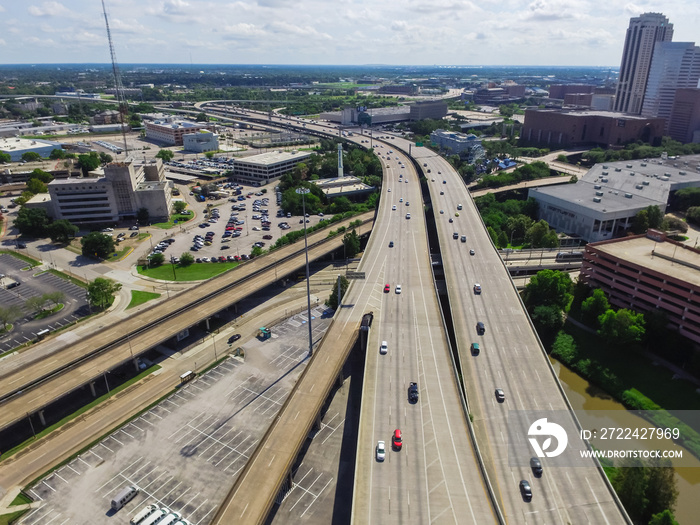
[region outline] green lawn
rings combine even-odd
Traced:
[[[28,508],[27,510],[23,510],[0,516],[0,525],[9,525],[13,523],[23,515],[29,511]],[[41,137],[44,138],[46,137]]]
[[[177,225],[182,224],[192,219],[194,214],[185,215],[181,214],[175,214],[170,217],[169,222],[157,223],[150,225],[162,229],[168,229],[172,228]],[[177,220],[177,224],[175,222]]]
[[[11,506],[26,504],[32,503],[33,500],[26,495],[22,492],[20,492],[12,502],[10,505]]]
[[[183,267],[179,265],[175,265],[175,271],[173,275],[173,268],[171,264],[163,264],[162,266],[153,268],[138,267],[139,274],[155,279],[173,281],[195,281],[208,279],[235,267],[240,263],[234,262],[227,262],[223,263],[195,263],[187,267]]]
[[[65,307],[65,305],[61,303],[48,310],[44,310],[35,316],[35,319],[42,319],[47,317],[61,310]]]
[[[132,248],[129,246],[125,246],[120,249],[113,252],[110,255],[106,260],[111,261],[117,261],[124,257]],[[115,245],[115,250],[116,248],[116,243]]]
[[[129,309],[138,306],[147,302],[150,300],[155,299],[162,295],[158,293],[148,292],[142,291],[132,290],[131,294],[132,296],[131,300],[129,304],[126,309]]]

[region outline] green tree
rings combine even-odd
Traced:
[[[598,318],[600,326],[598,332],[605,341],[612,346],[617,345],[624,346],[640,342],[644,336],[645,332],[645,323],[643,314],[625,309],[621,309],[617,311],[612,310],[608,310]]]
[[[16,305],[12,305],[5,307],[0,307],[0,320],[3,324],[3,329],[7,331],[7,325],[12,323],[18,319],[23,315],[22,309]]]
[[[49,156],[49,158],[53,160],[64,159],[66,155],[66,152],[62,149],[58,149],[58,148],[52,150]]]
[[[251,251],[251,257],[256,258],[254,257],[258,257],[264,254],[264,250],[261,247],[257,246],[253,246],[252,250]]]
[[[15,220],[15,225],[21,234],[36,237],[43,237],[46,233],[46,229],[49,224],[49,219],[44,208],[32,208],[22,207],[18,212],[17,217]]]
[[[581,314],[581,306],[584,300],[588,298],[592,291],[590,287],[579,278],[574,284],[573,291],[573,298],[570,304],[569,314],[576,318],[580,318]]]
[[[113,162],[113,157],[110,155],[104,152],[100,152],[99,154],[100,162],[103,164],[108,164],[112,162]]]
[[[539,334],[545,334],[554,337],[562,327],[564,322],[562,311],[557,305],[542,305],[540,306],[535,306],[531,315],[532,320],[536,327]]]
[[[598,320],[600,316],[610,309],[610,304],[605,294],[601,288],[595,288],[591,296],[584,300],[581,305],[581,317],[583,322],[590,326],[597,326]]]
[[[493,227],[489,226],[487,226],[487,232],[491,238],[492,241],[496,247],[499,247],[498,238],[498,232]]]
[[[550,228],[548,224],[545,220],[540,220],[532,225],[527,231],[525,237],[525,241],[533,248],[543,247],[545,239],[550,232]]]
[[[38,152],[28,151],[30,152],[26,152],[21,155],[21,159],[26,162],[33,162],[41,160],[41,156]]]
[[[331,214],[338,214],[343,213],[352,209],[352,204],[350,200],[346,197],[340,197],[336,198],[332,200],[329,209]]]
[[[153,267],[158,267],[163,265],[165,261],[165,257],[164,254],[160,253],[156,253],[152,255],[151,255],[149,259],[149,265]]]
[[[326,306],[334,310],[338,309],[338,281],[337,278],[334,285],[329,299],[325,302]],[[344,296],[349,286],[349,282],[347,278],[341,275],[340,277],[341,293],[341,301]]]
[[[548,269],[542,270],[532,277],[524,292],[524,301],[529,309],[544,305],[552,305],[557,307],[562,310],[567,306],[570,301],[572,296],[573,284],[568,273]]]
[[[646,484],[646,469],[639,460],[634,460],[636,464],[634,466],[617,469],[614,477],[611,481],[614,488],[625,508],[633,519],[640,519],[648,503],[645,493]]]
[[[66,243],[72,238],[74,237],[79,230],[79,228],[63,218],[48,225],[46,229],[46,232],[53,242]]]
[[[674,514],[669,510],[667,509],[662,512],[653,515],[647,525],[679,525],[675,518]]]
[[[695,224],[700,224],[700,206],[696,206],[688,208],[687,213],[687,220]]]
[[[209,121],[209,117],[203,112],[199,112],[195,117],[195,120],[198,122],[205,122]]]
[[[112,237],[98,232],[92,232],[82,238],[81,237],[82,255],[88,257],[103,259],[105,258],[114,251],[114,242]]]
[[[659,228],[661,225],[664,217],[662,212],[658,205],[652,205],[646,208],[648,223],[649,228]]]
[[[187,208],[187,203],[183,201],[179,200],[175,201],[174,200],[173,206],[175,213],[180,214]]]
[[[30,178],[26,184],[27,190],[36,195],[40,193],[47,193],[48,189],[46,185],[38,179],[34,178]]]
[[[507,234],[502,230],[501,229],[498,233],[497,238],[497,247],[500,248],[505,248],[508,246],[509,240]]]
[[[37,168],[33,170],[29,177],[30,180],[35,179],[47,184],[53,180],[53,176],[47,172]]]
[[[533,225],[533,220],[526,215],[518,214],[508,218],[503,228],[507,236],[512,240],[512,245],[521,245],[525,238],[527,232]]]
[[[346,257],[353,258],[360,250],[360,239],[356,231],[354,229],[344,235],[343,240],[344,249]]]
[[[159,158],[163,160],[163,162],[168,162],[172,160],[176,154],[172,151],[167,149],[161,149],[154,157]]]
[[[137,212],[137,221],[142,225],[146,225],[150,223],[150,214],[148,209],[146,208],[140,208]]]
[[[0,152],[0,164],[11,163],[11,155],[8,154],[3,152]]]
[[[666,510],[673,510],[679,493],[676,482],[674,470],[670,460],[658,458],[653,460],[652,465],[647,470],[647,484],[645,492],[647,498],[649,502],[644,513],[644,520],[651,520],[654,515],[664,512]]]
[[[648,210],[641,210],[633,217],[632,228],[632,232],[635,234],[642,234],[646,232],[649,227]]]
[[[46,302],[46,298],[43,296],[35,296],[28,298],[25,302],[25,307],[37,314],[41,313],[44,309]]]
[[[97,278],[88,285],[87,291],[88,295],[88,300],[91,305],[101,309],[105,309],[113,303],[115,295],[123,286],[121,284],[106,278]]]
[[[57,306],[65,300],[65,294],[61,291],[50,292],[42,295],[46,301],[50,302]]]
[[[187,252],[183,252],[180,256],[180,260],[179,264],[183,267],[187,267],[191,265],[195,262],[195,258],[194,257],[191,253]]]
[[[101,164],[99,156],[96,152],[89,152],[91,153],[78,155],[78,163],[84,176],[87,177],[90,171],[96,170]]]
[[[212,159],[214,157],[215,153],[216,152],[210,151],[209,151],[205,153],[205,157],[208,159]]]

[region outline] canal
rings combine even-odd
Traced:
[[[616,401],[606,393],[579,376],[555,360],[550,358],[571,404],[576,411],[583,428],[600,425],[599,419],[593,425],[583,419],[586,417],[579,412],[596,410],[615,411],[620,413],[609,412],[610,426],[630,427],[635,426],[640,428],[649,427],[651,423],[627,411],[622,404]],[[679,493],[674,514],[680,525],[686,525],[698,522],[698,501],[700,501],[700,461],[686,450],[683,455],[683,467],[674,467]]]

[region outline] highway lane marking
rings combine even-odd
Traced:
[[[610,522],[607,518],[597,497],[594,491],[593,490],[589,480],[588,477],[585,477],[586,482],[592,495],[595,500],[601,515],[605,521],[608,525],[610,524]]]
[[[448,508],[450,507],[445,507],[440,513],[430,520],[431,523],[433,523],[443,514],[450,509]]]

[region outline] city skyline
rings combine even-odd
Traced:
[[[674,41],[695,41],[700,20],[700,5],[688,0],[673,0],[664,3],[644,2],[623,4],[591,0],[575,3],[569,0],[497,1],[437,0],[429,5],[413,0],[399,4],[385,0],[360,0],[331,3],[320,0],[259,0],[251,2],[216,0],[105,0],[118,59],[120,63],[269,64],[367,65],[372,64],[423,65],[619,66],[629,20],[646,12],[662,12],[674,26]],[[0,0],[0,64],[106,63],[110,60],[101,3],[94,0],[79,0],[15,2]]]

